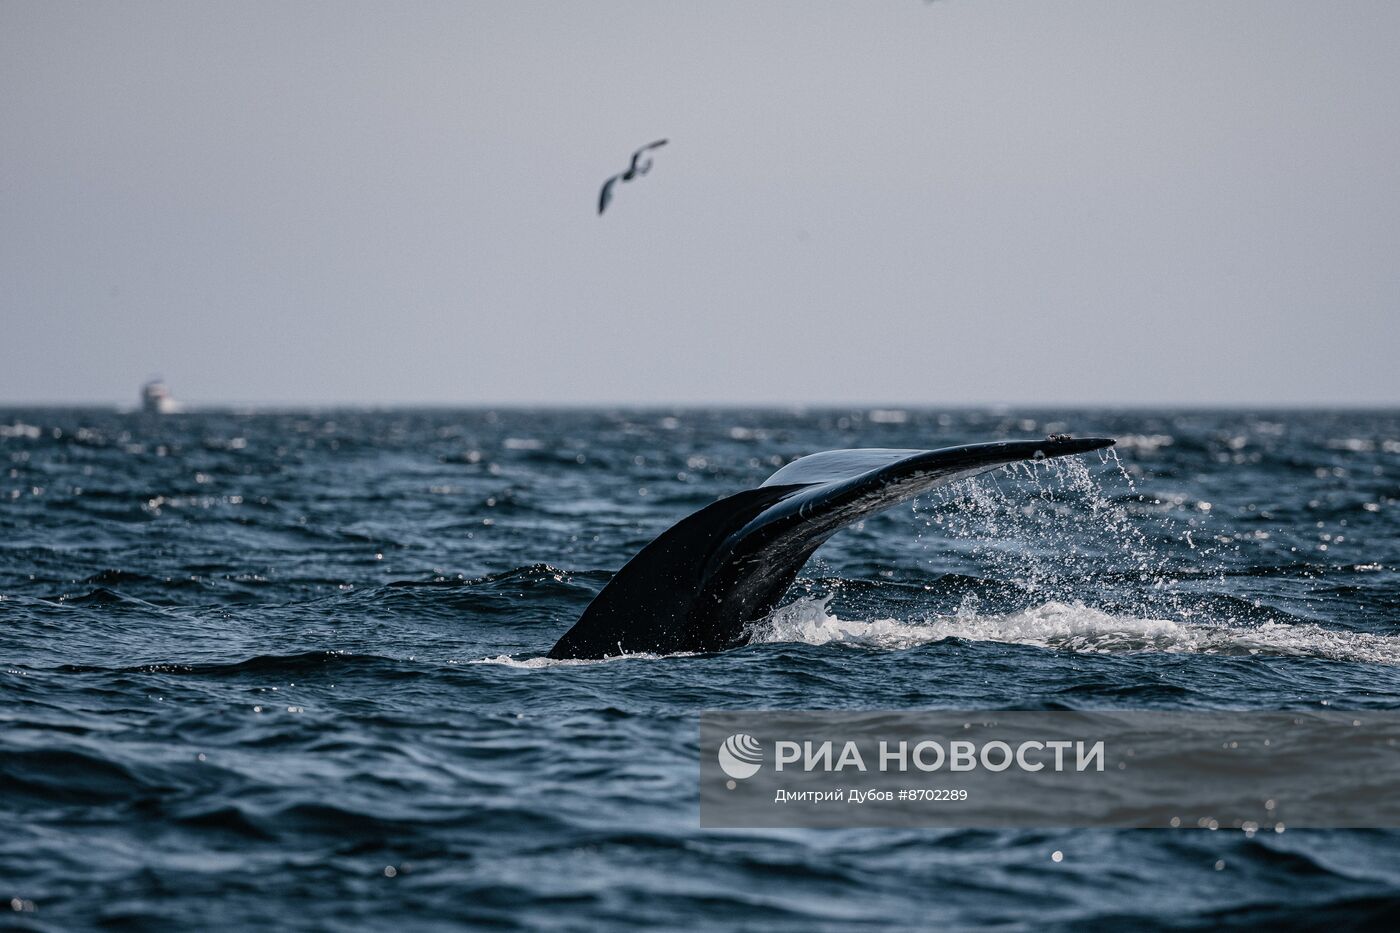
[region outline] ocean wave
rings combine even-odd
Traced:
[[[383,677],[394,677],[397,669],[413,663],[385,656],[369,654],[356,654],[338,650],[318,650],[286,655],[260,655],[229,663],[194,663],[166,662],[117,667],[94,665],[64,664],[53,669],[59,673],[172,674],[218,678],[263,675],[291,676],[312,674],[330,669],[337,671],[371,670]]]

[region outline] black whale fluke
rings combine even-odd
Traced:
[[[839,529],[938,486],[964,479],[1011,462],[1074,455],[1112,446],[1114,439],[1055,435],[1043,440],[984,443],[927,451],[900,449],[859,449],[827,451],[803,457],[781,468],[760,486],[726,497],[687,517],[648,544],[614,576],[547,656],[558,659],[592,659],[632,653],[666,654],[723,650],[743,643],[746,626],[771,614],[809,556]]]

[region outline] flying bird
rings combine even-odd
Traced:
[[[600,217],[612,199],[614,186],[618,181],[628,182],[641,175],[645,175],[652,168],[652,161],[648,159],[643,160],[644,154],[667,143],[668,139],[661,139],[640,148],[632,154],[631,162],[627,170],[611,177],[604,183],[600,193],[598,211]]]

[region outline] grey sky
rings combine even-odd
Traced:
[[[0,1],[0,401],[131,401],[146,375],[164,373],[177,395],[194,402],[432,402],[1353,403],[1400,403],[1400,2],[998,0],[680,3],[69,3]],[[619,188],[606,216],[595,216],[598,187],[641,143],[669,136],[649,176]]]

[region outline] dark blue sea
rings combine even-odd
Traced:
[[[1400,917],[1400,833],[1379,831],[703,830],[698,826],[698,712],[707,709],[1400,709],[1400,411],[582,410],[219,411],[158,417],[98,409],[0,409],[0,927],[30,930],[741,929],[1113,929],[1386,925]],[[839,533],[804,570],[785,608],[756,626],[749,646],[712,655],[553,662],[542,657],[619,567],[658,532],[718,497],[757,484],[791,458],[832,447],[939,447],[1059,432],[1118,437],[1112,453],[1006,468],[931,494]]]

